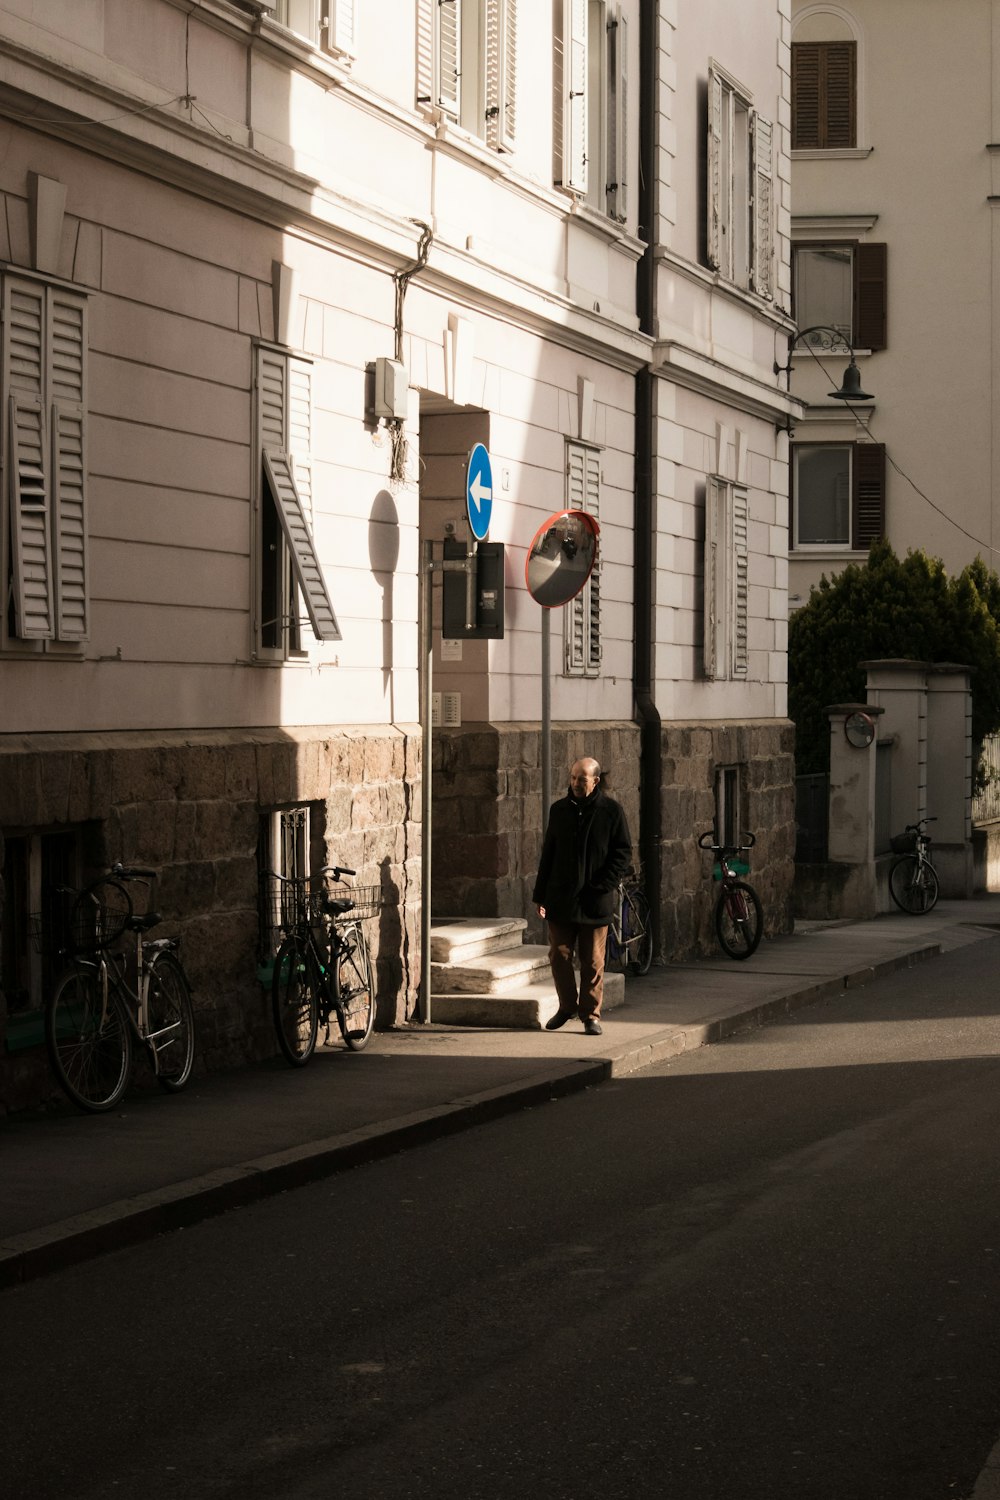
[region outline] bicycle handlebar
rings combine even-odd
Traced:
[[[321,873],[323,876],[329,875],[335,880],[340,880],[344,875],[354,877],[358,871],[354,869],[333,865],[322,868]]]
[[[124,881],[148,878],[155,879],[158,873],[154,870],[140,867],[128,867],[119,862],[113,865],[109,873],[115,877]]]
[[[746,831],[742,832],[742,838],[748,842],[738,845],[723,845],[712,842],[715,836],[714,830],[708,830],[699,837],[698,846],[717,854],[724,853],[737,853],[750,848],[755,844],[755,835]]]
[[[906,825],[905,832],[913,831],[919,833],[923,825],[937,820],[936,815],[920,819],[915,823]]]

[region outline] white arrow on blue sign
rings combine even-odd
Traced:
[[[488,535],[492,510],[493,482],[490,456],[485,446],[477,442],[469,456],[467,473],[467,513],[471,532],[476,541],[485,541]]]

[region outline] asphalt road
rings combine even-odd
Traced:
[[[992,938],[713,1048],[1,1294],[0,1351],[6,1386],[0,1488],[6,1500],[186,1499],[292,1500],[343,1495],[375,1500],[498,1500],[538,1493],[556,1500],[635,1500],[943,1500],[966,1497],[1000,1430],[1000,1189],[1000,939]]]

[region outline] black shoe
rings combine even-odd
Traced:
[[[587,1017],[584,1022],[584,1030],[587,1035],[598,1036],[603,1035],[603,1029],[599,1021],[593,1017]]]
[[[545,1024],[545,1030],[555,1030],[560,1028],[574,1017],[575,1012],[559,1010]]]

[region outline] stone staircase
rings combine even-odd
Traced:
[[[550,972],[546,946],[523,941],[527,923],[523,918],[456,918],[431,921],[431,1020],[437,1024],[510,1028],[540,1029],[559,1007]],[[602,1013],[625,1004],[625,981],[622,974],[606,973]]]

